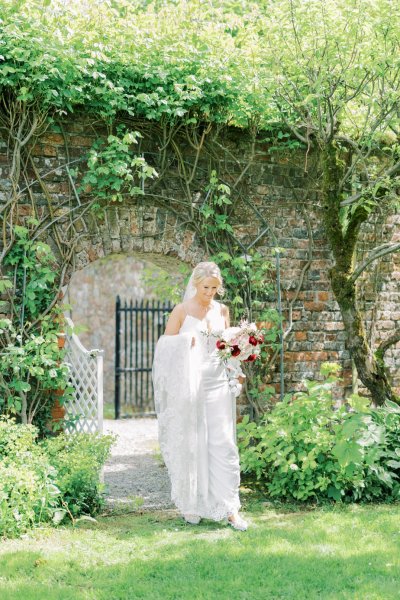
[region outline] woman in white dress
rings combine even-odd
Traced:
[[[175,306],[171,313],[164,333],[157,342],[153,364],[153,376],[155,405],[158,418],[160,448],[171,479],[171,498],[188,523],[198,524],[202,518],[226,522],[236,529],[246,530],[248,525],[238,513],[241,506],[239,497],[240,475],[239,455],[236,443],[236,396],[240,390],[241,378],[235,375],[232,386],[232,376],[216,354],[216,338],[230,325],[228,307],[214,300],[216,293],[222,291],[222,278],[218,266],[212,262],[202,262],[195,267],[186,290],[183,302]]]

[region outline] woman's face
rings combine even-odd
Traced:
[[[205,302],[212,300],[221,284],[217,278],[211,277],[206,277],[198,283],[196,287],[197,291],[197,295],[199,299]]]

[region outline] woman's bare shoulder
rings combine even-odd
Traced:
[[[175,305],[170,314],[167,323],[165,331],[165,335],[173,335],[179,333],[179,330],[184,320],[184,314],[185,316],[184,310],[181,303],[176,305]]]
[[[221,308],[221,312],[223,315],[227,315],[229,312],[229,310],[227,306],[221,302],[219,302]]]
[[[176,315],[180,315],[185,314],[185,308],[183,303],[179,303],[175,305],[171,313],[172,314]]]

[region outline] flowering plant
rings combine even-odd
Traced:
[[[222,337],[218,338],[216,342],[217,352],[218,356],[225,362],[234,357],[237,361],[244,362],[252,362],[257,359],[260,354],[260,346],[264,341],[264,337],[259,331],[254,323],[248,323],[248,321],[241,321],[240,326],[227,328],[223,333]]]

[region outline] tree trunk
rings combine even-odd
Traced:
[[[342,171],[337,155],[337,150],[333,144],[328,144],[323,149],[321,154],[323,179],[322,180],[322,198],[323,220],[326,233],[335,262],[329,274],[333,293],[340,308],[346,335],[346,346],[356,366],[359,378],[371,394],[373,402],[378,405],[382,405],[387,399],[400,403],[400,399],[395,393],[390,383],[387,371],[383,360],[377,359],[367,341],[362,315],[358,305],[356,285],[350,278],[354,270],[356,244],[361,225],[369,215],[361,208],[354,212],[345,232],[340,221],[340,204],[341,200],[339,191]]]
[[[363,321],[357,303],[355,283],[348,283],[348,277],[339,271],[335,265],[330,272],[330,278],[334,295],[339,305],[346,333],[346,346],[356,366],[359,378],[371,394],[373,400],[376,405],[382,405],[387,399],[399,403],[399,398],[395,393],[389,381],[387,372],[383,360],[377,360],[368,344]]]

